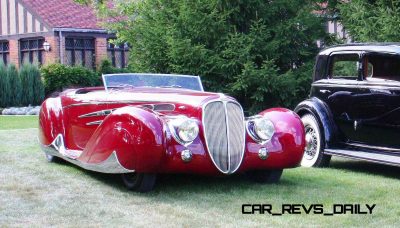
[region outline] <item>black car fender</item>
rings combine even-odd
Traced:
[[[328,106],[321,100],[315,97],[306,100],[298,104],[294,111],[300,116],[302,116],[308,113],[313,114],[317,119],[324,132],[325,144],[326,142],[325,148],[328,148],[337,141],[338,133],[338,129],[334,121],[333,116]]]

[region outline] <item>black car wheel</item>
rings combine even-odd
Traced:
[[[247,174],[252,181],[259,183],[267,183],[271,184],[274,183],[278,183],[280,179],[283,172],[282,168],[278,170],[256,170],[248,172]]]
[[[311,114],[307,114],[303,116],[302,115],[301,119],[303,123],[305,130],[306,145],[304,154],[301,162],[301,166],[306,167],[323,167],[328,166],[330,161],[331,157],[330,155],[324,155],[324,136],[322,131],[315,116]]]
[[[45,153],[46,158],[48,162],[55,163],[59,163],[63,161],[62,159],[56,156],[55,156]]]
[[[156,181],[156,174],[140,173],[125,173],[127,174],[122,174],[122,179],[126,187],[130,190],[141,192],[148,192],[154,189],[154,188]]]

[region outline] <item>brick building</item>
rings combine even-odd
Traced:
[[[7,64],[12,62],[18,66],[24,63],[37,63],[41,65],[58,62],[68,65],[82,65],[90,68],[94,68],[99,65],[102,60],[109,59],[115,67],[125,67],[127,63],[128,49],[128,45],[124,44],[120,45],[112,45],[109,40],[115,38],[115,34],[109,34],[100,24],[94,13],[93,9],[88,6],[79,5],[72,0],[0,0],[0,60]]]

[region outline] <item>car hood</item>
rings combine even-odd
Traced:
[[[76,90],[67,92],[65,95],[73,100],[78,103],[104,102],[115,103],[177,103],[185,104],[193,106],[198,106],[207,101],[213,99],[217,99],[224,95],[216,93],[205,92],[182,89],[166,88],[128,88],[124,89],[112,89],[107,92],[103,90],[98,90],[92,91],[88,93],[83,94],[79,94]]]

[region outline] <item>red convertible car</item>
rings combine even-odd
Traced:
[[[106,173],[122,174],[123,183],[130,189],[142,192],[153,190],[157,173],[189,173],[219,176],[246,172],[250,178],[258,182],[279,182],[283,169],[296,167],[300,164],[305,146],[305,134],[302,122],[295,112],[280,108],[269,109],[251,117],[245,118],[242,107],[234,98],[218,93],[204,92],[200,78],[196,76],[161,74],[110,74],[103,76],[104,88],[97,87],[65,90],[58,97],[45,99],[40,112],[40,121],[39,140],[48,160],[53,161],[60,158],[88,170]]]

